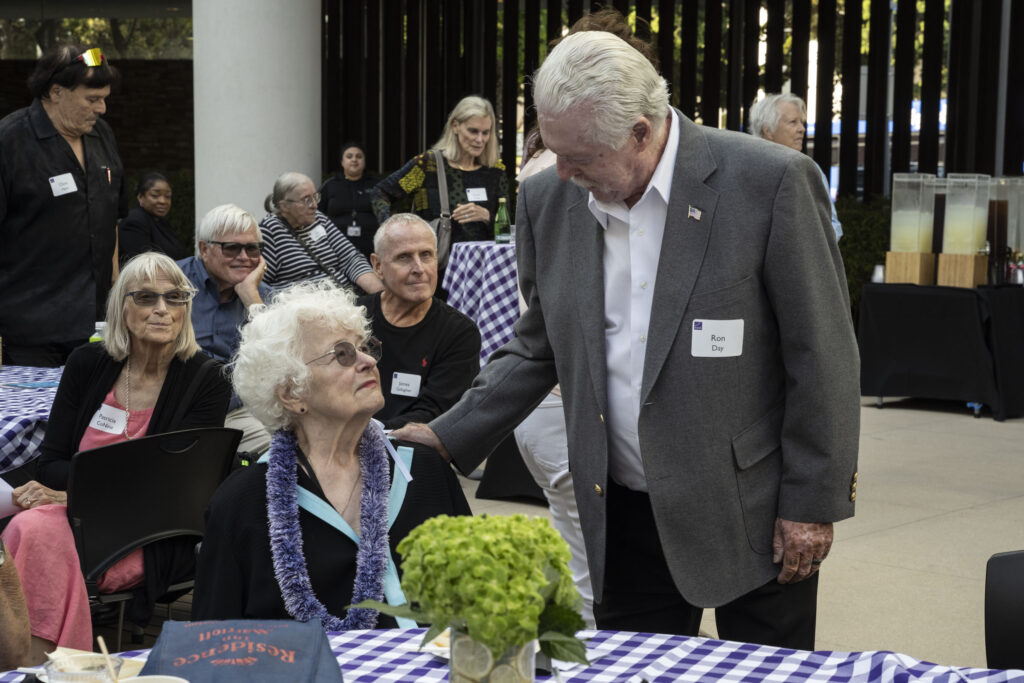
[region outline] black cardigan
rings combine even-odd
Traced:
[[[257,464],[234,471],[214,495],[206,516],[207,528],[197,565],[192,614],[192,620],[221,619],[290,619],[274,571],[269,539],[265,464]],[[394,548],[414,528],[427,519],[439,515],[470,515],[471,511],[454,471],[437,452],[424,446],[407,444],[415,448],[410,470],[412,475],[403,504],[388,535],[391,554],[400,572],[402,561]],[[300,507],[299,522],[307,566],[314,593],[332,615],[344,618],[346,606],[351,604],[358,548],[352,540],[330,525]],[[321,497],[319,490],[302,469],[298,467],[298,483]],[[379,615],[377,628],[393,628],[397,624],[390,616]]]
[[[68,358],[53,404],[37,464],[37,481],[56,490],[66,490],[72,456],[79,450],[79,444],[91,419],[121,372],[123,362],[115,361],[100,343],[91,343],[75,349]],[[231,393],[230,385],[219,366],[205,375],[195,393],[190,407],[178,422],[172,423],[174,415],[192,380],[208,357],[200,351],[187,361],[172,360],[151,417],[147,434],[156,434],[192,428],[223,426]]]

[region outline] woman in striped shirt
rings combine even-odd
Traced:
[[[288,172],[281,175],[275,182],[272,194],[267,197],[265,207],[269,213],[260,223],[265,246],[263,254],[267,264],[264,282],[277,289],[297,282],[330,279],[340,287],[352,288],[353,283],[368,294],[383,290],[383,285],[366,259],[331,220],[316,209],[319,197],[314,184],[308,176],[295,172]]]

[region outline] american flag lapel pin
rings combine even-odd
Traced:
[[[697,208],[692,205],[688,205],[688,219],[692,219],[697,221],[701,220],[702,213],[700,209]]]

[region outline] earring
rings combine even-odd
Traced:
[[[303,406],[299,409],[299,413],[303,413],[302,414],[306,413],[307,409],[307,408]]]

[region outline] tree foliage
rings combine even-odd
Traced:
[[[113,59],[192,59],[192,19],[187,17],[171,18],[75,18],[34,20],[30,19],[0,19],[0,59],[35,59],[52,46],[59,43],[75,43],[88,47],[99,47]]]

